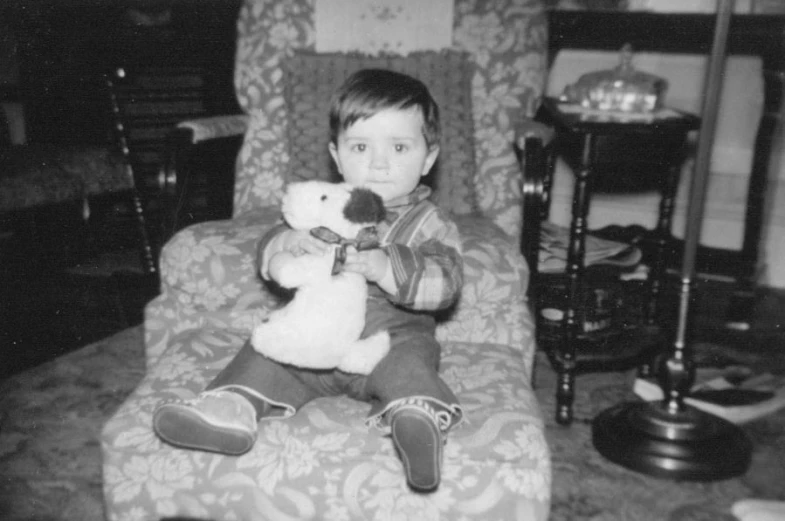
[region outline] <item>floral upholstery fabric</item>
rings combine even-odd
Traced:
[[[262,421],[258,440],[250,452],[238,458],[176,449],[160,442],[149,427],[157,399],[193,397],[229,360],[246,338],[226,330],[199,329],[186,331],[174,337],[153,371],[149,373],[103,431],[103,443],[113,447],[104,457],[104,487],[110,503],[109,520],[152,519],[180,516],[190,519],[233,519],[250,521],[292,519],[346,520],[350,519],[447,520],[547,520],[550,462],[537,403],[527,381],[519,379],[524,370],[521,354],[506,346],[457,342],[447,344],[442,363],[444,378],[462,401],[467,422],[452,431],[445,446],[442,484],[434,494],[412,494],[407,488],[400,463],[389,437],[368,430],[363,421],[370,405],[344,398],[321,399],[308,404],[290,419]]]
[[[540,0],[456,0],[454,8],[453,49],[468,52],[473,65],[472,95],[475,141],[475,162],[474,182],[479,210],[512,236],[521,237],[521,188],[520,175],[512,146],[514,124],[532,114],[543,89],[546,69],[547,26],[544,8]],[[285,78],[282,71],[286,61],[297,49],[314,50],[313,0],[248,0],[242,8],[239,19],[235,85],[240,105],[252,117],[238,167],[233,213],[238,215],[261,205],[275,205],[282,195],[289,166],[287,138],[288,114],[284,97]]]
[[[421,80],[428,88],[440,108],[440,121],[442,130],[441,151],[434,167],[424,180],[433,190],[430,199],[442,208],[450,209],[454,214],[467,214],[476,211],[475,193],[473,183],[475,169],[473,123],[471,112],[471,67],[467,53],[447,50],[439,52],[416,52],[403,57],[395,55],[371,56],[354,53],[319,53],[297,52],[285,63],[286,79],[284,93],[289,116],[288,129],[290,158],[289,181],[300,181],[310,179],[337,179],[338,175],[328,150],[329,134],[327,111],[333,94],[350,74],[363,68],[382,68],[403,72]]]
[[[525,298],[529,273],[518,244],[521,221],[520,175],[511,145],[514,125],[532,109],[545,77],[545,16],[539,0],[455,0],[454,50],[470,53],[475,156],[474,189],[479,213],[456,216],[465,263],[465,286],[454,310],[438,324],[437,337],[444,347],[440,372],[460,399],[468,420],[452,431],[446,445],[442,484],[434,494],[416,494],[407,489],[402,467],[389,438],[363,424],[369,405],[344,398],[317,399],[287,420],[263,420],[255,448],[239,458],[177,449],[161,443],[152,432],[151,413],[162,399],[192,397],[202,390],[248,338],[252,328],[282,302],[257,278],[255,249],[264,232],[281,218],[279,204],[290,166],[284,65],[296,50],[313,50],[313,0],[246,0],[239,17],[235,76],[238,98],[248,117],[243,146],[238,157],[233,220],[195,224],[177,233],[164,248],[160,257],[161,293],[145,309],[146,377],[105,426],[102,435],[105,504],[108,518],[113,521],[175,517],[230,520],[328,519],[471,520],[546,520],[549,513],[551,477],[550,459],[540,410],[530,386],[535,345],[534,324]]]
[[[346,398],[319,399],[305,407],[290,419],[262,421],[256,447],[239,458],[176,449],[161,443],[150,428],[154,405],[165,399],[192,397],[202,390],[249,337],[251,327],[280,303],[255,276],[255,248],[262,234],[278,217],[276,210],[258,209],[232,221],[201,223],[181,231],[164,249],[162,261],[163,293],[147,306],[145,324],[148,369],[145,379],[106,425],[102,434],[105,499],[110,520],[153,519],[176,516],[204,519],[310,519],[317,512],[320,519],[382,519],[394,513],[397,519],[547,519],[550,494],[550,460],[540,410],[530,386],[534,346],[532,319],[524,299],[529,272],[519,253],[499,228],[486,219],[466,216],[458,219],[465,259],[465,288],[453,316],[439,324],[437,334],[444,346],[441,373],[460,399],[468,421],[451,432],[446,445],[442,486],[432,495],[412,494],[406,486],[401,465],[389,438],[363,424],[369,405]]]

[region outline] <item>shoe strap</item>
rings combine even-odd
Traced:
[[[452,424],[452,414],[447,410],[437,410],[430,401],[419,397],[410,397],[400,401],[391,412],[391,418],[400,411],[405,410],[418,410],[426,413],[438,428],[443,437],[446,434]]]

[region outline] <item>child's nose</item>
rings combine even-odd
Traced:
[[[389,163],[389,158],[387,153],[383,150],[374,149],[372,153],[371,164],[372,168],[380,169],[384,169],[388,167]]]

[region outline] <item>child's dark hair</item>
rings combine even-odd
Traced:
[[[413,107],[419,107],[423,116],[423,133],[428,149],[439,144],[440,134],[439,109],[425,85],[420,81],[408,75],[384,69],[363,69],[352,74],[336,92],[332,99],[329,116],[330,132],[330,142],[337,144],[338,134],[357,121],[366,119],[385,109],[407,109]]]

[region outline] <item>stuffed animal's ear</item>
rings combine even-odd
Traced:
[[[365,188],[353,188],[350,194],[350,198],[345,207],[343,213],[347,221],[354,223],[377,223],[383,221],[385,217],[385,210],[382,198],[374,192]]]

